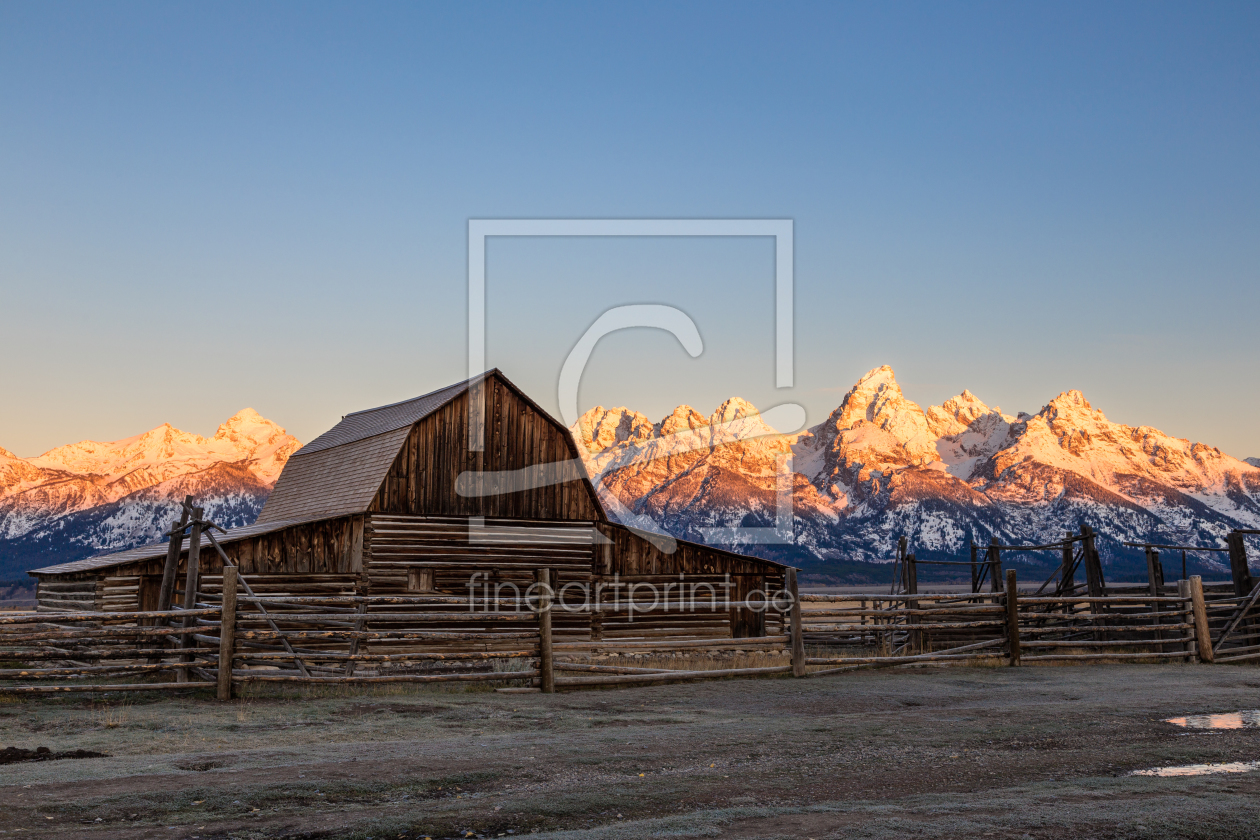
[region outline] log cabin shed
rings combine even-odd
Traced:
[[[423,591],[468,596],[470,581],[529,585],[538,569],[552,568],[557,589],[570,582],[601,584],[605,602],[613,597],[611,585],[685,580],[697,584],[730,582],[730,600],[743,600],[753,590],[772,592],[784,587],[784,565],[682,540],[665,540],[610,521],[582,466],[570,432],[495,369],[484,375],[485,435],[482,452],[469,451],[470,379],[414,399],[351,414],[290,457],[255,523],[216,537],[256,593],[272,595],[405,595]],[[32,571],[40,611],[155,609],[168,543],[159,543]],[[646,633],[739,639],[779,632],[777,612],[695,610],[661,618],[613,613],[555,614],[555,635],[577,641],[636,637]],[[457,492],[460,473],[529,471],[552,480],[520,483],[504,491],[467,496]],[[204,537],[200,554],[201,591],[216,593],[221,581],[222,561]],[[181,554],[178,581],[184,579],[188,547]]]

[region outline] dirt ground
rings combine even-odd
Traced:
[[[715,837],[750,838],[1251,838],[1260,835],[1260,772],[1187,778],[1133,777],[1128,771],[1169,765],[1260,759],[1260,729],[1189,733],[1161,720],[1187,714],[1260,708],[1260,669],[1242,667],[1113,665],[1088,667],[962,668],[859,672],[811,679],[763,679],[541,695],[431,689],[251,697],[221,705],[206,696],[0,701],[0,747],[107,753],[107,757],[32,761],[0,765],[0,833],[25,837],[160,838],[423,838],[519,836],[578,838]]]

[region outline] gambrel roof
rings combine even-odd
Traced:
[[[414,425],[455,400],[469,393],[470,379],[412,399],[346,415],[339,423],[291,456],[257,520],[262,523],[278,520],[301,520],[367,512]],[[568,429],[538,405],[495,367],[479,377],[485,382],[495,378],[531,406],[542,419],[552,424],[569,444],[571,463],[581,463]],[[593,489],[586,480],[584,468],[579,470],[601,519],[606,518]]]

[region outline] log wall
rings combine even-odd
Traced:
[[[535,583],[537,573],[544,568],[552,569],[553,585],[558,591],[570,584],[587,587],[592,579],[595,531],[591,522],[544,522],[504,519],[487,519],[471,522],[466,518],[372,514],[369,525],[370,555],[362,595],[420,595],[421,590],[412,588],[422,571],[430,573],[434,593],[465,597],[515,598]],[[557,609],[552,628],[558,638],[577,640],[590,639],[590,614]]]
[[[443,595],[477,599],[494,611],[498,600],[514,601],[526,595],[541,570],[550,569],[558,597],[552,625],[557,642],[725,639],[763,637],[785,632],[779,612],[726,606],[784,588],[783,567],[711,547],[680,543],[672,554],[634,530],[604,522],[572,520],[531,520],[375,513],[322,520],[221,543],[245,582],[259,595],[306,597]],[[134,611],[155,609],[165,559],[154,558],[91,572],[42,577],[38,592],[42,610]],[[424,616],[447,608],[416,604],[372,606],[362,619],[349,619],[364,629],[404,632],[416,629],[410,618],[378,619],[372,613],[414,613],[428,630],[483,633],[506,629],[502,621],[488,619],[473,627],[462,616],[443,623]],[[202,546],[200,593],[218,597],[223,563],[212,547]],[[488,650],[483,639],[434,646],[443,650]],[[183,551],[177,576],[180,588],[186,576],[187,549]],[[184,604],[178,588],[174,604]]]
[[[777,592],[785,588],[784,568],[766,561],[707,546],[677,542],[673,553],[667,552],[661,542],[625,526],[601,522],[596,527],[609,545],[601,571],[602,604],[626,598],[636,583],[651,583],[661,590],[670,583],[685,587],[685,604],[696,608],[665,610],[645,616],[619,611],[602,616],[601,639],[638,638],[655,635],[733,638],[758,637],[783,633],[781,617],[775,610],[757,611],[741,608],[719,611],[707,608],[712,604],[708,587],[713,587],[718,603],[747,601],[755,592]]]
[[[312,522],[229,542],[217,535],[226,554],[249,580],[269,580],[290,594],[324,594],[323,579],[349,580],[353,588],[362,576],[365,547],[365,516],[348,516]],[[79,610],[118,611],[155,609],[165,558],[151,558],[100,569],[60,575],[40,575],[37,590],[38,609],[46,611],[75,611]],[[222,575],[222,562],[217,552],[207,544],[201,547],[199,567],[203,576]],[[186,546],[180,556],[175,604],[183,604],[179,590],[185,581],[188,553]]]

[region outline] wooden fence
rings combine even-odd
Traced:
[[[694,634],[694,621],[671,630],[667,605],[636,603],[634,615],[653,618],[610,639],[553,637],[553,615],[578,618],[580,612],[552,603],[550,586],[538,586],[536,595],[509,598],[428,594],[404,596],[297,596],[239,593],[236,569],[228,567],[219,583],[199,595],[193,609],[153,612],[15,613],[0,615],[0,693],[140,691],[214,687],[220,700],[247,684],[354,685],[381,683],[488,682],[516,692],[751,676],[820,676],[858,669],[924,665],[1193,661],[1242,662],[1260,659],[1260,585],[1248,597],[1207,599],[1200,578],[1178,581],[1173,594],[1033,595],[1018,592],[1015,570],[1007,570],[997,593],[798,595],[793,570],[780,600],[723,602],[712,609],[770,611],[777,634],[735,639]],[[738,651],[778,660],[757,667],[671,668],[668,654],[719,657]],[[586,618],[598,611],[627,610],[628,604],[584,604]],[[646,654],[659,660],[649,668],[628,664],[626,660]],[[550,574],[544,569],[538,583],[550,584]]]

